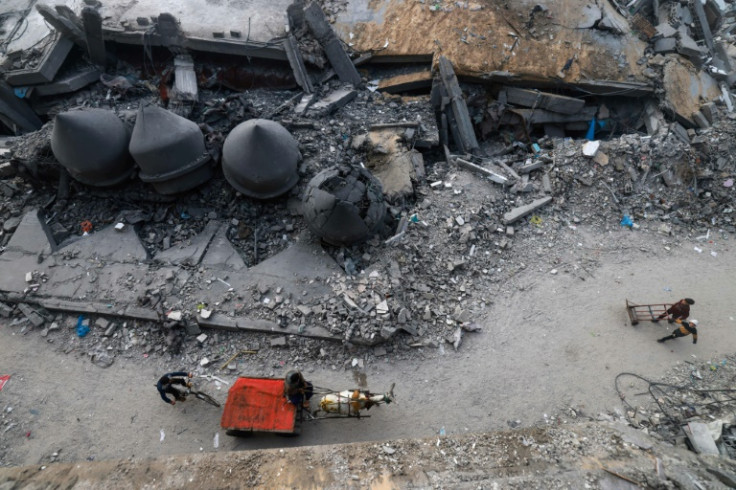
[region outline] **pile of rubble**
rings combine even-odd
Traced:
[[[286,334],[296,346],[329,340],[350,346],[369,345],[380,355],[425,347],[458,349],[466,332],[475,330],[494,294],[503,291],[503,282],[531,264],[569,271],[557,254],[542,254],[542,250],[564,250],[571,239],[563,230],[583,226],[602,231],[621,228],[658,233],[674,243],[683,237],[733,233],[733,120],[727,64],[731,14],[713,2],[668,10],[665,2],[642,2],[593,8],[580,23],[591,23],[584,35],[605,39],[609,46],[626,41],[624,19],[641,28],[629,46],[640,62],[630,68],[645,73],[594,82],[581,80],[586,60],[573,57],[538,86],[494,71],[465,83],[471,61],[437,56],[435,72],[369,64],[375,52],[354,58],[339,26],[351,4],[292,3],[287,9],[290,28],[282,39],[257,46],[282,64],[260,60],[264,68],[227,78],[226,66],[258,43],[235,30],[207,39],[185,32],[170,14],[121,21],[122,32],[107,22],[100,27],[99,6],[85,6],[81,19],[68,9],[41,6],[35,11],[52,26],[56,48],[49,55],[60,67],[70,52],[108,72],[82,86],[41,96],[18,90],[28,83],[38,92],[56,82],[45,63],[33,65],[34,75],[17,73],[17,58],[5,78],[16,92],[3,113],[7,126],[27,134],[4,138],[0,214],[4,220],[0,246],[6,247],[4,300],[70,313],[81,312],[116,323],[151,322],[164,325],[163,340],[149,341],[145,351],[165,353],[180,345],[179,327],[196,338],[206,328]],[[505,66],[512,66],[517,47],[555,35],[555,5],[503,17],[514,31]],[[115,154],[103,140],[80,136],[80,113],[108,119],[122,135]],[[138,30],[150,33],[144,64],[130,62],[125,48]],[[442,7],[420,15],[500,15],[496,9]],[[267,268],[296,262],[307,270],[268,278]],[[568,268],[583,278],[596,263],[591,257]],[[655,47],[670,37],[677,40],[675,53]],[[43,241],[27,246],[21,238],[29,230]],[[331,258],[319,266],[306,265],[309,256]],[[29,128],[21,124],[30,109],[38,119]],[[253,88],[258,78],[278,89]],[[690,40],[707,48],[685,52]],[[685,95],[672,88],[677,84],[693,88]],[[115,170],[116,188],[103,178]],[[131,346],[129,332],[116,351]],[[91,161],[97,174],[84,174]],[[104,125],[86,121],[89,131]],[[211,55],[188,55],[198,48]],[[526,35],[516,25],[524,18]],[[644,22],[659,26],[652,34]],[[126,127],[133,137],[123,142]]]

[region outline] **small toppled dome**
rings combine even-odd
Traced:
[[[145,182],[151,183],[160,194],[173,194],[186,191],[206,182],[213,176],[213,169],[210,163],[211,158],[205,147],[204,137],[196,123],[153,104],[139,108],[129,147],[130,153],[140,168],[140,178]]]
[[[366,169],[359,167],[340,166],[321,171],[308,183],[303,200],[303,214],[306,222],[310,229],[327,243],[337,246],[347,246],[367,240],[382,229],[386,213],[386,206],[380,182]]]
[[[129,134],[123,123],[113,112],[100,109],[88,109],[60,113],[55,118],[51,139],[52,152],[60,164],[65,167],[74,179],[84,184],[97,187],[113,186],[126,180],[133,172],[134,163],[128,152]]]
[[[251,119],[236,126],[226,137],[223,147],[222,162],[223,172],[227,180],[236,190],[249,197],[260,199],[270,199],[288,192],[298,181],[297,165],[301,157],[296,140],[284,127],[273,121],[262,119]]]

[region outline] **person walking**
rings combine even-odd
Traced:
[[[163,401],[168,404],[175,405],[175,400],[168,399],[167,394],[172,394],[177,401],[184,401],[187,399],[180,389],[178,389],[173,385],[180,385],[186,387],[191,387],[191,382],[188,380],[193,377],[193,373],[183,372],[172,372],[164,375],[160,378],[156,386],[159,393]]]
[[[668,316],[668,322],[673,323],[677,320],[683,320],[687,319],[690,313],[690,306],[695,303],[693,299],[689,298],[684,298],[674,304],[654,320],[655,323]]]
[[[689,321],[681,320],[675,320],[680,326],[676,329],[669,335],[664,337],[657,340],[660,343],[673,339],[687,336],[692,334],[693,338],[693,344],[697,344],[697,329],[698,321],[694,319]]]

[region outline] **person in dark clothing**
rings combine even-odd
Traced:
[[[309,401],[313,395],[313,384],[305,380],[302,374],[298,371],[291,371],[287,372],[284,383],[284,396],[293,404],[298,407],[309,408]]]
[[[187,397],[178,389],[173,385],[180,385],[186,387],[191,387],[191,383],[187,379],[193,377],[193,373],[181,372],[172,372],[164,375],[158,380],[157,389],[163,401],[168,404],[175,405],[175,401],[168,398],[167,394],[172,394],[177,401],[185,401]]]
[[[690,311],[690,305],[694,304],[694,300],[690,298],[685,298],[680,300],[655,319],[654,322],[656,322],[666,317],[671,316],[668,320],[669,323],[673,323],[677,320],[684,320],[688,318]]]
[[[697,344],[697,329],[698,321],[694,319],[688,322],[684,320],[675,320],[676,324],[677,323],[681,325],[676,329],[669,335],[657,340],[658,342],[662,343],[668,340],[686,336],[692,334],[693,338],[693,344]]]

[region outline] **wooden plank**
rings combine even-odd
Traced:
[[[585,105],[585,101],[581,99],[553,94],[539,91],[513,87],[507,87],[506,91],[508,103],[524,107],[544,109],[553,112],[565,114],[574,114],[582,110]]]

